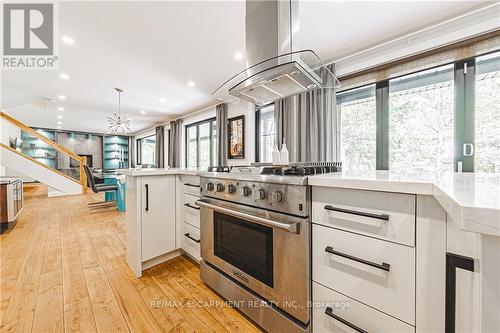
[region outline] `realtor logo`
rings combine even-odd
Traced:
[[[3,69],[56,69],[57,57],[55,51],[55,7],[55,3],[3,3],[3,54],[2,65]]]

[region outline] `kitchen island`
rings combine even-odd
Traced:
[[[492,332],[500,329],[500,188],[500,174],[455,173],[425,176],[387,171],[333,173],[309,177],[308,182],[312,187],[313,257],[313,301],[320,302],[339,298],[352,304],[350,310],[335,309],[335,313],[343,319],[368,331],[428,332],[433,331]],[[317,308],[313,309],[313,322],[316,329],[328,331],[341,328],[342,324],[325,314],[325,309]],[[384,263],[374,270],[366,264]],[[348,255],[349,260],[338,255]]]
[[[199,260],[199,218],[196,214],[198,208],[195,204],[199,190],[199,179],[196,175],[198,170],[177,168],[153,168],[149,169],[130,169],[120,170],[119,174],[126,175],[126,203],[127,207],[126,216],[126,256],[127,262],[137,277],[142,276],[142,271],[148,268],[175,257],[183,253],[190,255],[194,260]],[[191,226],[195,225],[198,218],[198,228]],[[190,202],[186,206],[186,200]]]
[[[500,304],[500,175],[460,173],[422,176],[388,171],[340,172],[307,177],[307,182],[311,187],[312,276],[313,326],[315,331],[336,331],[345,329],[345,323],[334,318],[339,318],[367,331],[422,332],[441,332],[452,328],[457,331],[478,332],[498,331]],[[127,193],[126,242],[127,262],[139,278],[143,270],[184,253],[200,261],[200,222],[199,207],[196,203],[200,195],[200,175],[215,178],[231,179],[232,175],[181,169],[130,169],[119,172],[127,176]],[[349,304],[349,307],[339,308],[334,304]]]

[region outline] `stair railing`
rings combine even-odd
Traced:
[[[79,183],[82,187],[82,193],[86,193],[87,187],[87,179],[84,167],[87,163],[86,158],[78,155],[69,149],[55,142],[14,118],[2,111],[0,111],[0,119],[5,120],[12,124],[16,127],[34,137],[35,137],[59,153],[63,154],[78,162],[79,174],[79,181],[73,178],[68,175],[37,160],[2,142],[0,142],[1,146],[25,157],[42,166],[67,178]]]

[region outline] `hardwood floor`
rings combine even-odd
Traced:
[[[226,306],[221,298],[201,281],[197,265],[185,257],[179,257],[147,270],[142,278],[137,280],[125,262],[125,244],[124,213],[113,211],[89,215],[87,202],[103,200],[95,194],[48,198],[46,186],[30,186],[25,188],[25,206],[16,226],[12,231],[0,236],[0,331],[5,332],[181,332],[261,332],[258,328],[233,308]]]

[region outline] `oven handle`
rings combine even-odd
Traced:
[[[276,228],[282,229],[292,233],[299,233],[299,223],[291,223],[291,224],[274,221],[266,218],[260,217],[243,212],[230,209],[208,203],[201,201],[197,201],[196,203],[198,206],[203,207],[244,219],[250,220],[255,223],[271,227]]]

